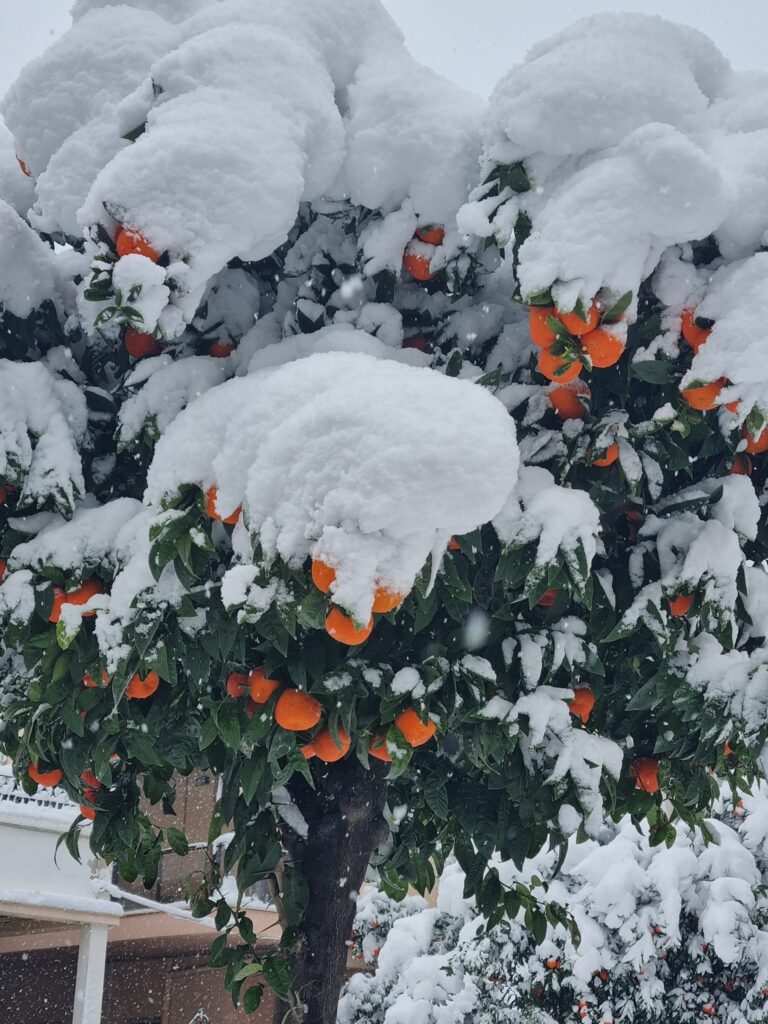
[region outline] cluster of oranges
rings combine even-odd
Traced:
[[[121,227],[117,232],[115,239],[115,244],[117,252],[120,257],[131,255],[139,255],[149,259],[152,263],[157,263],[161,254],[137,231],[131,228]],[[159,343],[152,334],[127,328],[124,335],[124,345],[129,355],[136,360],[159,354],[161,347]]]
[[[329,636],[341,643],[350,646],[356,646],[368,639],[374,628],[373,614],[365,626],[358,628],[351,619],[335,606],[330,609],[326,618],[325,629]],[[405,599],[405,595],[379,585],[375,592],[372,613],[385,614],[398,608]],[[336,578],[336,569],[319,559],[313,559],[311,573],[314,585],[323,593],[327,594]]]
[[[246,674],[234,672],[229,675],[226,682],[226,693],[234,699],[247,698],[246,713],[251,717],[261,705],[266,705],[276,692],[282,690],[274,704],[273,717],[279,727],[290,732],[309,732],[319,725],[323,716],[323,706],[319,700],[306,692],[293,687],[283,688],[282,682],[267,677],[262,666]],[[339,761],[349,753],[352,741],[344,729],[339,726],[335,738],[330,728],[324,727],[300,748],[306,759],[316,757],[327,764]],[[424,723],[412,706],[396,717],[395,724],[410,745],[416,747],[426,743],[436,733],[436,725],[430,718]],[[384,762],[391,762],[392,758],[387,749],[385,733],[370,737],[369,755]]]
[[[80,805],[79,810],[83,817],[89,820],[94,820],[96,812],[94,805],[103,786],[102,782],[89,770],[85,770],[80,777],[82,784],[82,797],[86,802]],[[30,763],[27,769],[28,777],[38,785],[47,788],[53,788],[61,783],[64,777],[62,769],[52,769],[47,771],[41,770],[37,763]]]
[[[428,225],[417,229],[411,241],[406,248],[403,260],[404,267],[415,281],[427,282],[433,279],[437,274],[431,270],[431,264],[436,248],[443,243],[445,233],[443,227],[436,225]]]

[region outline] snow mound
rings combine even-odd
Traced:
[[[52,251],[29,227],[14,209],[4,201],[0,200],[0,295],[0,307],[18,317],[25,318],[45,301],[56,297],[56,281]]]
[[[146,503],[157,508],[184,484],[217,485],[219,513],[226,515],[242,504],[244,525],[270,560],[276,555],[295,565],[311,555],[338,567],[333,599],[362,621],[369,619],[375,581],[407,592],[432,551],[442,553],[451,534],[464,534],[497,516],[516,482],[518,459],[514,425],[501,403],[482,387],[431,371],[357,353],[323,353],[224,383],[201,396],[179,415],[158,443],[148,478]],[[250,543],[240,545],[245,561],[249,560]]]

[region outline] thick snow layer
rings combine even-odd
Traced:
[[[17,212],[4,200],[0,199],[0,310],[4,309],[18,317],[25,318],[46,300],[55,298],[57,294],[53,252],[29,227]]]
[[[482,387],[435,372],[365,355],[339,352],[316,355],[228,382],[205,393],[176,418],[159,442],[148,479],[147,502],[155,508],[186,483],[218,487],[218,509],[224,516],[242,504],[245,525],[269,558],[277,554],[295,564],[311,554],[337,567],[333,598],[362,621],[368,620],[375,580],[407,592],[432,551],[442,551],[451,534],[464,534],[497,515],[515,485],[518,459],[514,425],[501,403]]]

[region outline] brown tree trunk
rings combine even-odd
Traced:
[[[308,835],[304,840],[285,827],[283,840],[287,858],[302,872],[309,886],[309,903],[301,928],[301,941],[293,956],[294,984],[290,1002],[278,1001],[275,1008],[274,1024],[335,1024],[339,997],[345,976],[348,951],[346,943],[350,939],[356,908],[356,901],[372,852],[387,838],[388,830],[383,814],[386,795],[385,766],[373,763],[366,771],[354,757],[323,767],[315,791],[301,777],[295,777],[287,788],[308,825]]]

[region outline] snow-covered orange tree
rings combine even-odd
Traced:
[[[186,836],[152,827],[139,796],[172,810],[175,774],[207,769],[223,780],[210,837],[231,833],[222,870],[235,872],[240,891],[270,878],[284,925],[281,950],[256,958],[249,918],[225,898],[214,871],[190,895],[196,914],[215,914],[213,962],[223,967],[235,1001],[254,1010],[267,983],[281,996],[277,1019],[333,1024],[357,892],[372,862],[389,894],[431,887],[447,855],[456,855],[490,925],[519,913],[538,939],[563,911],[501,877],[491,855],[520,862],[576,833],[595,833],[607,812],[647,818],[652,843],[674,840],[676,815],[694,827],[714,799],[713,765],[745,784],[766,739],[764,519],[754,485],[763,486],[762,343],[756,331],[765,256],[743,205],[760,197],[748,135],[756,118],[743,86],[701,36],[652,19],[604,20],[544,46],[500,85],[488,108],[414,63],[378,1],[77,2],[73,29],[24,72],[3,103],[21,177],[0,209],[5,276],[0,288],[0,517],[3,744],[30,785],[60,780],[93,822],[90,844],[127,878],[154,879],[164,844],[184,853]],[[599,32],[623,53],[623,89],[616,90],[606,46],[580,57]]]

